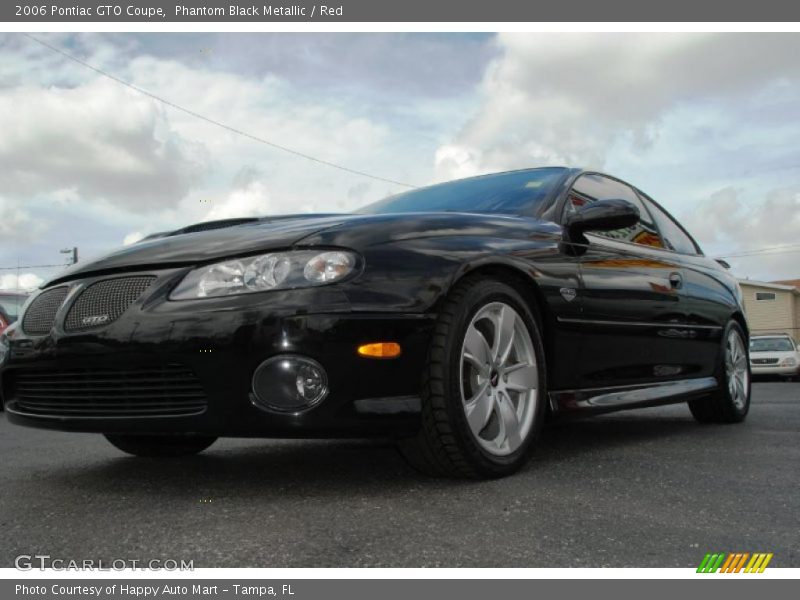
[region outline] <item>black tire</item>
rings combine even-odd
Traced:
[[[506,476],[516,471],[528,461],[545,418],[546,390],[546,368],[539,316],[536,307],[527,302],[516,288],[488,277],[474,277],[460,282],[451,292],[442,307],[432,338],[422,382],[421,427],[415,436],[400,441],[400,451],[413,467],[429,475],[480,479]],[[462,344],[468,327],[477,312],[493,302],[501,302],[513,308],[524,323],[532,341],[538,370],[538,396],[533,412],[533,422],[520,447],[508,456],[495,456],[485,450],[477,441],[468,424],[461,393],[460,373]]]
[[[734,320],[730,320],[724,330],[719,357],[715,376],[718,382],[718,389],[709,396],[689,401],[688,405],[692,414],[699,423],[738,423],[744,421],[749,410],[751,395],[751,377],[749,373],[749,356],[747,338],[741,326]],[[739,335],[744,345],[744,352],[747,365],[746,398],[742,405],[737,405],[730,391],[728,374],[725,366],[726,356],[726,345],[732,331]]]
[[[216,441],[217,437],[190,435],[139,435],[105,434],[106,439],[119,450],[132,455],[143,457],[176,457],[196,454],[206,449]]]

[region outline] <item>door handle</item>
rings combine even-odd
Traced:
[[[679,289],[682,287],[683,279],[680,273],[674,272],[669,275],[669,280],[670,284],[673,289]]]

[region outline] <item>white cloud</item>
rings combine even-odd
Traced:
[[[320,210],[320,208],[312,203],[294,199],[288,199],[276,200],[270,193],[265,182],[255,179],[232,191],[218,200],[209,200],[212,207],[201,220],[208,221],[222,219],[245,217],[259,217],[267,215],[301,213],[308,213]]]
[[[54,87],[23,86],[0,91],[0,172],[6,195],[27,196],[45,193],[56,193],[62,202],[78,196],[88,203],[100,201],[130,210],[149,211],[177,203],[189,190],[200,165],[197,148],[179,137],[171,128],[160,106],[151,100],[104,79],[96,79],[76,87]]]
[[[480,88],[481,106],[454,136],[440,144],[435,157],[438,180],[517,168],[559,164],[605,169],[642,187],[683,221],[711,256],[796,241],[799,226],[797,140],[800,133],[800,64],[794,58],[800,54],[800,36],[776,34],[508,34],[498,35],[499,56],[488,66]],[[730,259],[738,274],[765,278],[798,276],[798,252]]]
[[[0,40],[0,73],[10,85],[0,88],[0,175],[12,207],[28,206],[34,221],[56,208],[59,220],[68,220],[93,242],[92,256],[104,245],[112,248],[126,233],[150,234],[213,218],[286,212],[347,211],[399,190],[397,186],[375,183],[238,135],[153,100],[63,60],[54,60],[52,54],[10,37],[5,48]],[[213,61],[181,62],[157,58],[142,48],[130,59],[130,36],[107,37],[86,35],[52,40],[115,74],[170,101],[248,133],[319,158],[400,179],[429,180],[430,162],[398,145],[391,127],[353,98],[314,92],[271,74],[252,76],[233,71],[215,70]],[[428,172],[422,177],[408,175],[408,164],[420,165]],[[255,172],[241,181],[242,172]]]
[[[37,236],[46,229],[47,225],[43,222],[35,219],[25,210],[16,203],[12,202],[4,197],[0,196],[0,240],[6,243],[29,241]]]
[[[212,206],[204,220],[213,220],[242,217],[260,216],[271,213],[270,206],[270,198],[265,185],[259,182],[252,182],[243,188],[235,190]]]
[[[798,76],[800,65],[794,58],[800,53],[800,37],[789,35],[670,34],[508,34],[498,36],[502,54],[488,66],[481,88],[483,106],[452,140],[442,145],[437,155],[437,175],[442,178],[514,168],[567,163],[572,166],[603,167],[610,147],[623,140],[641,153],[658,139],[661,119],[667,112],[688,101],[719,99],[723,111],[731,96],[756,93],[765,82]]]
[[[254,79],[208,69],[190,67],[175,61],[157,59],[145,56],[133,60],[129,69],[133,80],[144,89],[157,91],[160,96],[200,114],[257,137],[331,162],[345,162],[359,159],[376,151],[386,140],[389,131],[385,126],[361,114],[360,108],[337,99],[316,94],[307,95],[303,89],[294,87],[286,80],[273,76]],[[242,158],[251,163],[253,157],[259,157],[267,163],[287,161],[304,169],[324,173],[330,168],[285,153],[279,149],[250,140],[179,111],[168,110],[170,123],[184,138],[201,140],[215,160]]]
[[[130,233],[124,237],[123,241],[123,245],[128,246],[136,243],[142,240],[146,235],[138,231]]]
[[[33,273],[24,273],[19,275],[6,273],[0,276],[0,290],[27,291],[31,291],[39,287],[45,281],[40,277]]]
[[[463,178],[478,174],[482,168],[488,172],[501,169],[494,169],[490,166],[484,164],[481,149],[454,143],[440,146],[436,151],[435,160],[437,171],[443,175],[443,179],[456,179]]]
[[[797,265],[800,257],[800,244],[797,233],[800,229],[800,185],[787,188],[774,189],[759,199],[734,188],[726,188],[719,190],[696,204],[692,211],[682,215],[682,220],[702,244],[709,255],[734,255],[726,259],[732,265],[734,273],[765,280],[785,278],[796,278],[800,272]],[[767,248],[775,249],[737,258],[736,254]]]

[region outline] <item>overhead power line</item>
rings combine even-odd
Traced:
[[[0,267],[0,270],[19,270],[28,269],[51,268],[58,268],[56,267],[64,268],[72,265],[61,263],[61,264],[39,265],[25,265],[10,267]]]
[[[208,117],[163,98],[92,65],[75,56],[28,33],[23,33],[24,36],[44,47],[102,76],[174,109],[238,135],[293,155],[333,168],[352,174],[391,184],[414,189],[415,185],[379,176],[322,159],[270,141]]]
[[[732,258],[740,259],[747,258],[763,258],[765,257],[782,255],[783,254],[796,253],[800,252],[800,248],[794,250],[788,250],[780,252],[765,253],[753,254],[748,254],[738,255]]]
[[[800,244],[796,243],[792,243],[790,244],[786,244],[756,248],[719,256],[716,258],[731,258],[763,254],[779,254],[800,251]]]

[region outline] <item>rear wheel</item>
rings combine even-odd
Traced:
[[[724,331],[720,363],[717,368],[718,390],[708,397],[689,401],[689,408],[695,418],[701,423],[736,423],[744,420],[749,410],[751,390],[751,379],[745,333],[736,321],[730,320]]]
[[[129,454],[146,457],[175,457],[196,454],[206,449],[216,441],[217,437],[190,435],[139,435],[105,434],[106,439],[117,448]]]
[[[442,309],[434,334],[423,379],[422,404],[422,425],[416,436],[401,442],[401,451],[414,466],[429,474],[478,478],[498,477],[514,472],[527,462],[544,418],[546,391],[544,354],[537,317],[515,288],[493,279],[477,278],[462,282],[451,294]]]

